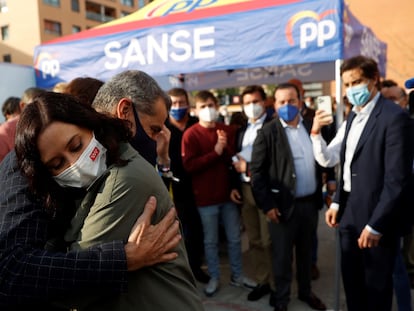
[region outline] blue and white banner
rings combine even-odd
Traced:
[[[211,0],[184,1],[174,0],[157,0],[145,7],[146,16],[138,15],[135,21],[128,16],[123,24],[122,19],[118,22],[70,36],[36,47],[34,57],[37,86],[49,89],[58,82],[71,80],[80,76],[91,76],[105,81],[118,73],[128,69],[136,69],[144,71],[155,77],[169,77],[184,74],[187,79],[193,76],[208,76],[210,71],[219,80],[219,71],[223,82],[209,80],[207,84],[198,84],[198,88],[223,87],[223,84],[236,83],[235,73],[240,80],[243,70],[252,70],[250,75],[255,76],[262,75],[265,81],[274,81],[278,71],[282,66],[297,66],[304,64],[310,68],[315,64],[325,64],[344,57],[345,41],[349,32],[349,27],[356,29],[359,24],[347,23],[345,28],[343,22],[344,12],[342,0]],[[333,66],[316,65],[312,72],[316,72],[317,67],[326,68],[315,75],[315,81],[334,80]],[[350,40],[348,48],[351,52],[360,51],[356,45],[372,39],[365,34],[365,39],[360,39],[358,43],[355,36]],[[162,9],[162,14],[155,14]]]

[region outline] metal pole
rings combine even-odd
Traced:
[[[339,237],[339,231],[336,227],[335,232],[335,269],[334,276],[335,280],[334,291],[334,298],[335,296],[334,303],[334,309],[335,311],[339,311],[340,309],[340,289],[341,271],[340,267],[341,255]]]
[[[339,128],[343,121],[344,115],[344,104],[342,94],[342,87],[340,73],[340,67],[342,63],[342,59],[337,59],[335,62],[335,95],[337,104],[336,113],[336,125],[337,129]]]
[[[341,271],[340,267],[341,259],[341,255],[339,235],[339,230],[335,228],[335,267],[334,294],[334,311],[340,311],[340,287]],[[335,62],[335,86],[336,90],[335,94],[337,103],[336,118],[336,122],[337,130],[343,121],[343,112],[344,110],[342,96],[342,87],[340,73],[340,67],[342,63],[342,60],[338,59]],[[339,189],[336,190],[339,191]]]

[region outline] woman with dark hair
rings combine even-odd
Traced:
[[[145,203],[150,196],[156,196],[158,207],[153,220],[156,224],[173,205],[170,196],[161,179],[152,166],[137,153],[127,142],[131,135],[125,121],[98,113],[92,108],[81,104],[75,98],[68,95],[50,92],[46,92],[37,97],[21,114],[16,134],[16,154],[20,168],[27,178],[34,193],[43,200],[51,212],[55,213],[59,205],[78,198],[77,209],[63,238],[71,250],[88,248],[99,243],[116,239],[127,239],[136,218],[142,213]],[[179,310],[203,310],[188,263],[183,240],[175,250],[179,256],[167,264],[160,264],[130,273],[128,281],[128,292],[117,296],[87,293],[75,303],[63,304],[83,310],[168,310],[173,306]]]
[[[79,77],[70,81],[61,93],[70,94],[74,96],[82,103],[89,106],[92,106],[93,101],[97,93],[100,88],[104,83],[103,81],[90,77]]]

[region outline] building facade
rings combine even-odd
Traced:
[[[400,86],[404,86],[404,81],[414,76],[414,37],[412,33],[414,4],[414,0],[400,0],[396,1],[382,0],[346,0],[346,3],[357,18],[366,25],[368,25],[381,40],[387,43],[387,71],[386,78],[396,81]]]
[[[152,0],[0,0],[0,62],[5,62],[24,65],[33,65],[33,52],[35,46],[59,37],[82,31],[97,26],[101,24],[127,15],[139,9]]]

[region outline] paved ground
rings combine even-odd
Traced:
[[[339,299],[336,299],[335,272],[335,231],[327,227],[323,221],[323,212],[321,211],[318,230],[319,242],[319,253],[318,264],[321,274],[320,278],[312,283],[313,290],[327,306],[329,310],[342,311],[346,310],[341,282],[339,288]],[[203,293],[203,284],[199,283],[198,286],[206,311],[271,311],[274,309],[268,305],[269,295],[255,302],[251,302],[247,300],[248,290],[228,285],[229,279],[229,268],[227,258],[223,258],[221,266],[222,273],[221,286],[219,292],[214,296],[210,298],[206,297]],[[302,302],[297,299],[296,290],[296,283],[293,283],[291,301],[288,306],[289,311],[307,311],[312,309]],[[244,238],[244,266],[249,274],[248,253],[246,245],[246,238]],[[395,306],[392,310],[398,310]]]

